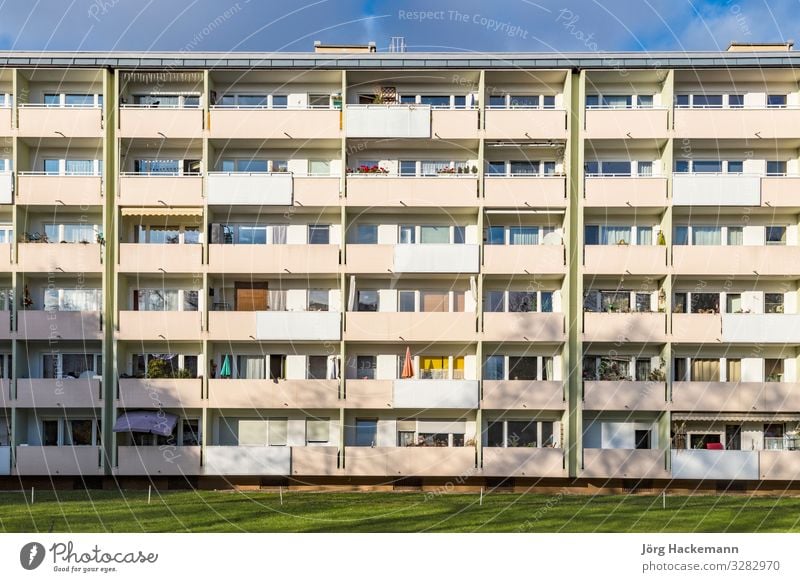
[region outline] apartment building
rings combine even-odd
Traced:
[[[0,53],[0,474],[8,483],[41,479],[78,483],[154,481],[165,486],[247,484],[371,486],[488,485],[599,487],[675,486],[784,488],[800,476],[800,234],[800,56],[766,46],[721,53],[626,55],[498,55],[353,53],[178,55]]]

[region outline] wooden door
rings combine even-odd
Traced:
[[[235,282],[235,305],[234,309],[237,311],[266,311],[268,303],[267,284],[266,282],[251,283],[247,282]]]

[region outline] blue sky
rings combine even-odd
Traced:
[[[311,51],[314,39],[329,42],[375,42],[384,50],[392,36],[404,36],[409,51],[435,50],[488,52],[495,51],[533,51],[708,50],[725,49],[731,40],[750,42],[794,40],[800,19],[800,0],[464,0],[443,2],[431,0],[177,0],[0,0],[0,50],[266,51]]]

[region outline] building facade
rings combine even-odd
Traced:
[[[170,484],[408,485],[433,483],[625,486],[668,483],[784,487],[800,475],[800,305],[800,123],[799,56],[783,51],[645,55],[286,54],[274,55],[0,54],[0,474],[7,482],[37,478],[101,480],[165,479]]]

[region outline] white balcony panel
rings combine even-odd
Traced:
[[[771,313],[767,314],[722,314],[722,342],[769,343],[800,343],[800,314],[780,314]]]
[[[300,341],[339,340],[341,336],[341,314],[337,312],[308,312],[286,311],[261,311],[256,313],[256,340],[273,340],[280,341],[287,340]]]
[[[478,382],[471,380],[423,380],[410,379],[406,380],[395,380],[393,384],[393,408],[446,408],[469,409],[478,408],[479,395]]]
[[[673,449],[671,455],[672,479],[681,479],[738,480],[755,480],[759,478],[758,451],[718,450],[692,449]]]
[[[293,176],[289,173],[258,174],[238,173],[209,173],[207,183],[209,204],[233,205],[268,206],[282,206],[293,205]]]
[[[291,448],[287,446],[278,447],[242,446],[208,446],[205,453],[204,466],[204,473],[208,475],[289,475],[291,467]]]
[[[0,449],[0,475],[9,475],[11,466],[10,464],[11,454],[11,446],[2,446]]]
[[[11,204],[13,201],[13,195],[14,185],[13,174],[9,172],[0,172],[0,204]]]
[[[394,245],[393,270],[398,273],[477,273],[479,266],[479,249],[477,245],[467,244],[412,244],[407,245]]]
[[[761,202],[761,195],[760,191],[761,177],[756,175],[692,174],[675,173],[673,177],[673,204],[680,206],[759,206]]]
[[[431,112],[430,107],[419,105],[415,106],[397,105],[360,105],[346,107],[346,136],[362,138],[431,138]]]

